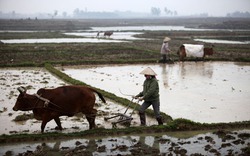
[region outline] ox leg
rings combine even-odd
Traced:
[[[43,134],[46,124],[48,124],[46,123],[50,121],[44,120],[43,119],[41,126],[41,131]]]
[[[54,128],[57,130],[62,130],[63,129],[61,125],[60,118],[58,117],[56,118],[54,118],[55,123],[56,121],[57,126]]]
[[[89,129],[92,129],[96,127],[95,123],[95,119],[97,111],[98,110],[94,109],[91,111],[91,114],[87,114],[85,115],[89,123]]]
[[[46,124],[54,118],[43,117],[41,127],[41,131],[43,134]]]

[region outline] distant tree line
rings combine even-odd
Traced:
[[[166,7],[165,6],[164,11],[167,16],[177,16],[178,15],[177,11],[173,10],[175,11],[169,9]],[[156,7],[151,7],[151,14],[154,16],[160,16],[161,14],[161,9]]]
[[[73,12],[73,17],[76,18],[106,18],[104,17],[115,18],[119,16],[116,13],[112,12],[90,12],[85,9],[86,10],[81,10],[78,8],[76,8]]]
[[[232,13],[229,13],[225,16],[230,17],[250,17],[250,13],[248,12],[244,12],[236,11]]]

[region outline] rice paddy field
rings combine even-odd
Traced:
[[[29,93],[35,93],[40,87],[53,88],[63,85],[68,85],[73,83],[84,84],[101,88],[109,102],[107,106],[96,103],[100,114],[110,115],[119,111],[123,112],[125,106],[119,104],[126,101],[117,91],[115,96],[112,92],[117,85],[107,85],[108,89],[97,87],[104,83],[108,70],[102,73],[96,66],[107,66],[112,74],[107,76],[112,80],[116,74],[111,70],[112,66],[122,65],[149,66],[164,66],[165,74],[171,74],[170,69],[181,68],[182,77],[177,77],[179,72],[175,72],[175,78],[167,76],[162,81],[167,93],[172,93],[174,87],[185,82],[185,86],[180,87],[180,94],[188,90],[189,86],[194,86],[194,75],[199,78],[199,74],[202,74],[201,84],[204,79],[213,82],[219,81],[219,84],[208,83],[209,87],[214,86],[224,88],[229,87],[228,94],[235,96],[234,99],[241,98],[244,92],[244,99],[239,100],[239,106],[244,105],[244,108],[249,108],[248,86],[250,82],[249,72],[250,52],[250,20],[245,18],[159,18],[157,19],[94,19],[60,20],[25,19],[13,20],[0,20],[0,85],[1,89],[0,104],[0,118],[1,123],[0,150],[0,155],[141,155],[250,155],[250,149],[249,114],[244,114],[247,110],[242,111],[243,118],[232,119],[222,114],[215,102],[209,105],[209,111],[217,111],[218,117],[222,117],[225,122],[205,123],[196,122],[195,115],[190,112],[191,120],[179,118],[181,114],[171,112],[174,120],[166,122],[163,126],[157,126],[152,113],[148,113],[148,126],[142,128],[139,124],[139,118],[135,112],[132,127],[120,126],[114,129],[110,122],[103,122],[103,116],[99,116],[96,121],[99,128],[92,130],[88,130],[88,125],[84,117],[75,116],[71,118],[63,117],[61,119],[65,128],[62,132],[54,130],[55,123],[50,122],[44,134],[40,133],[40,122],[31,117],[33,112],[11,111],[18,95],[17,87],[25,85]],[[213,56],[208,56],[203,60],[195,58],[185,58],[185,62],[180,62],[177,53],[180,46],[185,43],[202,44],[206,47],[213,47],[214,52]],[[98,71],[96,78],[101,81],[90,81],[95,78],[67,78],[67,70],[76,68],[94,68],[93,71]],[[162,64],[158,62],[161,58],[160,50],[163,39],[167,36],[172,39],[169,43],[171,51],[170,55],[171,63]],[[244,77],[243,81],[234,74],[238,71],[230,71],[230,67],[226,67],[227,71],[219,70],[220,63],[235,65]],[[231,82],[231,77],[236,83],[238,78],[243,89],[230,85],[224,85]],[[24,115],[25,121],[14,121],[15,117]],[[113,31],[112,36],[104,36],[104,31]],[[53,72],[44,67],[48,64],[57,71]],[[207,68],[211,66],[214,61],[217,65],[212,70]],[[194,68],[189,65],[197,64],[202,70]],[[201,98],[201,104],[210,102]],[[200,83],[200,90],[206,90]],[[216,102],[219,98],[215,98],[210,101]],[[191,75],[186,69],[193,70]],[[129,90],[124,87],[123,92]],[[222,75],[217,78],[213,75]],[[131,74],[137,78],[136,73]],[[130,81],[130,76],[126,81]]]

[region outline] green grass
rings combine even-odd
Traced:
[[[145,134],[147,135],[153,133],[159,133],[177,131],[185,131],[208,130],[216,130],[229,129],[250,128],[250,121],[237,122],[229,123],[224,123],[204,124],[195,122],[185,119],[176,119],[166,124],[168,125],[152,126],[134,127],[111,129],[98,128],[90,130],[81,131],[81,132],[66,133],[52,132],[37,134],[23,134],[1,135],[0,138],[0,143],[22,142],[27,141],[34,141],[51,140],[68,138],[83,137],[92,137],[109,136],[124,135],[141,134]]]

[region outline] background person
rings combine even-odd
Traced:
[[[168,43],[171,39],[169,37],[165,37],[163,41],[163,42],[160,53],[161,53],[162,57],[162,61],[161,59],[160,62],[165,63],[170,59],[169,57],[170,53],[169,44]]]
[[[141,124],[142,126],[146,125],[146,123],[145,110],[151,105],[152,105],[156,119],[157,120],[159,125],[162,125],[163,123],[162,118],[160,114],[160,108],[159,91],[159,87],[158,82],[155,76],[158,75],[149,67],[145,69],[139,74],[143,74],[145,77],[146,78],[143,84],[143,91],[138,94],[139,95],[134,96],[134,98],[138,98],[140,101],[145,100],[139,109],[139,113]]]

